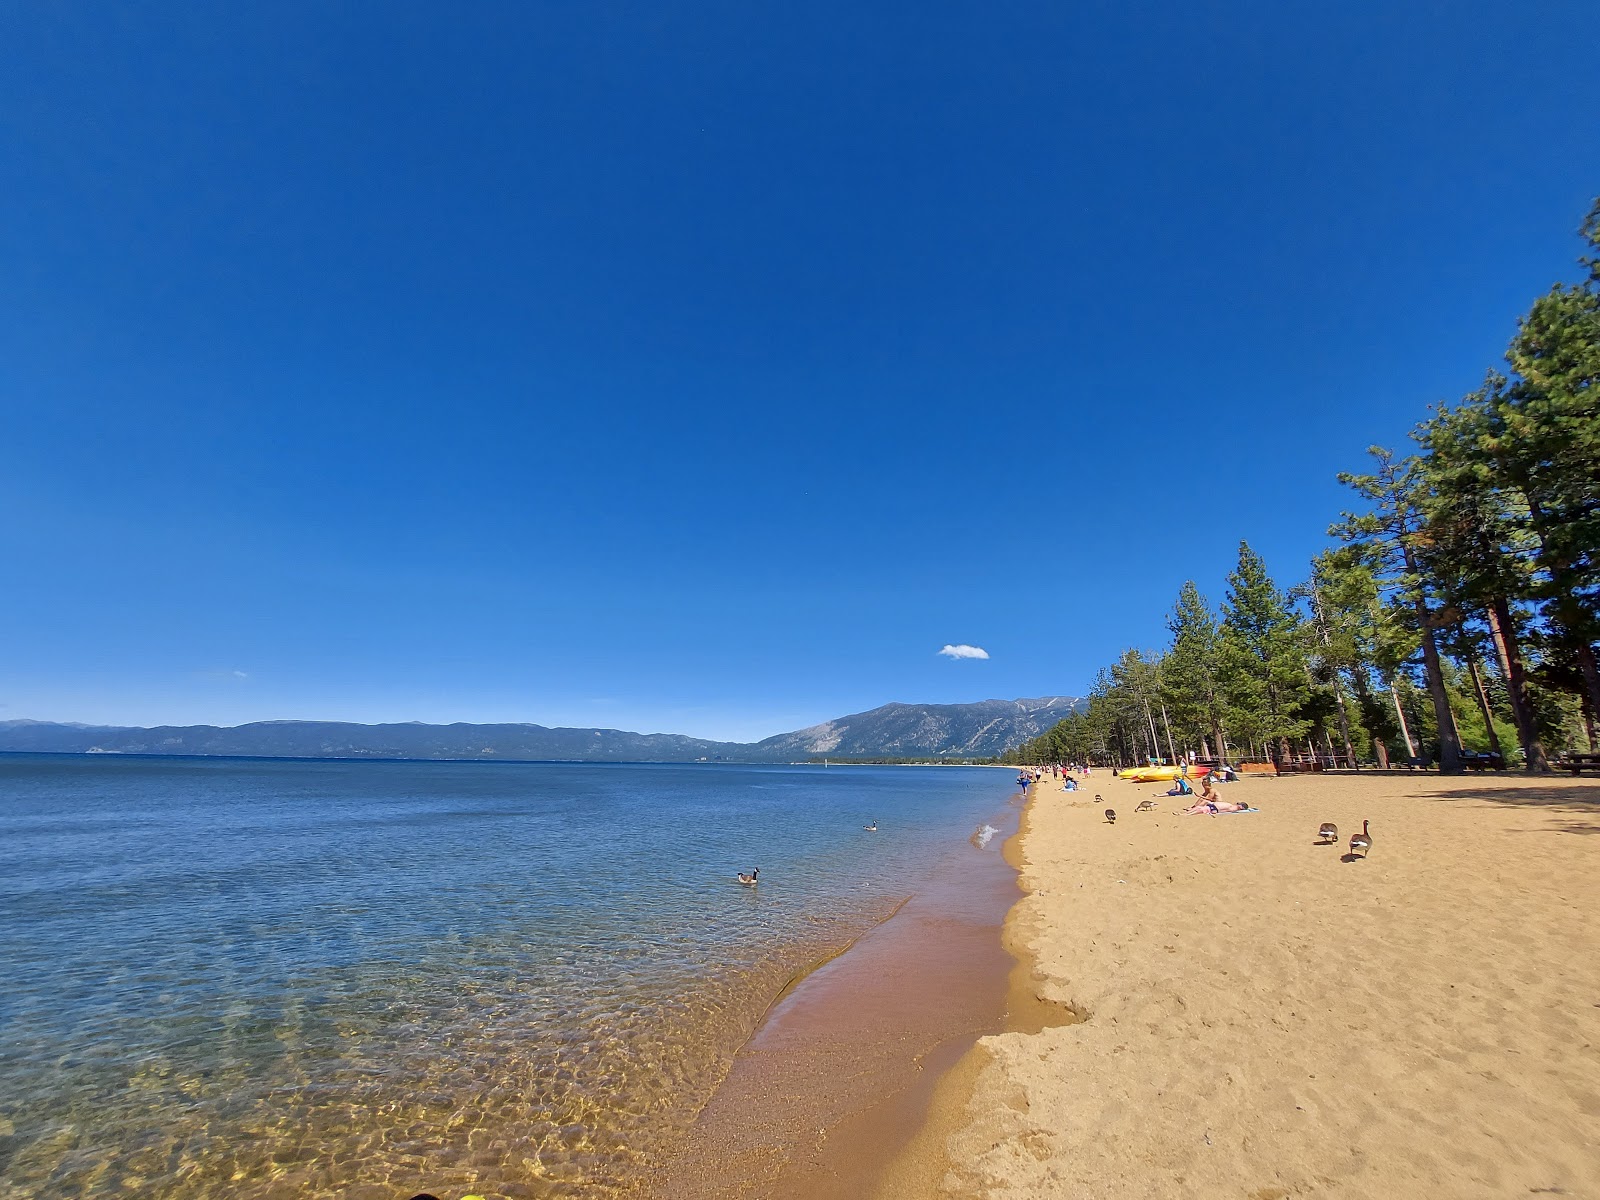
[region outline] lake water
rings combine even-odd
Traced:
[[[226,1196],[403,1200],[416,1191],[532,1197],[620,1195],[675,1142],[786,982],[884,917],[922,882],[977,850],[971,835],[998,816],[1016,790],[1009,773],[993,769],[319,762],[0,755],[0,1104],[0,1198]],[[760,866],[760,888],[739,887],[733,873]]]

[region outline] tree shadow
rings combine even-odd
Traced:
[[[1514,808],[1538,808],[1564,810],[1579,819],[1565,821],[1552,828],[1520,830],[1516,832],[1541,833],[1600,834],[1600,808],[1600,787],[1553,779],[1532,781],[1519,787],[1500,787],[1443,789],[1428,793],[1426,798],[1444,800],[1472,800]]]
[[[1555,828],[1514,830],[1520,833],[1546,833],[1555,832],[1582,835],[1593,835],[1600,834],[1600,823],[1590,822],[1567,821]]]
[[[1541,781],[1517,787],[1490,787],[1466,789],[1443,789],[1426,793],[1426,798],[1449,800],[1468,800],[1499,804],[1512,807],[1568,807],[1584,813],[1600,811],[1600,787],[1553,781],[1546,783]]]

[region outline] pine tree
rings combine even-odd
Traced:
[[[1487,445],[1498,470],[1526,499],[1529,528],[1538,541],[1537,559],[1549,613],[1577,661],[1591,708],[1600,709],[1600,668],[1593,646],[1600,633],[1600,203],[1598,199],[1580,231],[1594,253],[1579,260],[1588,270],[1588,279],[1576,285],[1555,285],[1523,318],[1506,356],[1513,372],[1509,383],[1492,397]]]
[[[1128,649],[1111,669],[1111,679],[1121,721],[1125,727],[1133,731],[1132,742],[1143,747],[1141,758],[1163,758],[1155,712],[1151,705],[1157,697],[1157,665],[1135,649]]]
[[[1224,707],[1219,678],[1221,646],[1217,620],[1193,581],[1185,582],[1167,623],[1172,639],[1171,647],[1160,663],[1161,699],[1186,745],[1209,740],[1213,752],[1220,760],[1226,757],[1223,722]]]
[[[1460,771],[1460,745],[1446,687],[1436,636],[1438,618],[1430,602],[1430,581],[1419,564],[1418,541],[1424,519],[1419,507],[1423,486],[1420,463],[1415,457],[1397,461],[1391,451],[1376,446],[1368,449],[1378,465],[1374,475],[1339,474],[1339,479],[1360,493],[1373,507],[1364,514],[1347,513],[1329,532],[1360,550],[1375,576],[1411,614],[1423,654],[1426,685],[1433,707],[1438,732],[1440,772],[1453,774]]]
[[[1419,560],[1464,620],[1474,615],[1482,620],[1507,683],[1507,697],[1528,772],[1550,771],[1536,725],[1515,609],[1517,602],[1534,596],[1534,582],[1530,565],[1537,543],[1525,529],[1528,507],[1521,493],[1505,486],[1488,450],[1493,407],[1506,388],[1506,378],[1491,373],[1482,389],[1468,396],[1455,409],[1442,408],[1413,435],[1429,451],[1421,461],[1424,483],[1420,503],[1426,531],[1419,547]]]
[[[1289,740],[1303,736],[1312,723],[1301,714],[1311,691],[1303,626],[1288,600],[1268,576],[1263,559],[1241,541],[1238,567],[1230,574],[1220,633],[1219,681],[1226,708],[1228,728],[1254,746],[1277,742],[1284,753]]]
[[[1326,552],[1314,559],[1312,577],[1297,590],[1310,603],[1312,625],[1316,634],[1313,675],[1326,686],[1334,700],[1339,731],[1346,761],[1352,764],[1356,762],[1346,687],[1346,678],[1361,667],[1355,640],[1337,619],[1339,614],[1330,608],[1326,575],[1334,569],[1330,555]]]

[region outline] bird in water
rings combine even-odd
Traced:
[[[1151,800],[1146,800],[1141,802],[1135,809],[1136,813],[1153,810],[1157,807],[1155,802]]]
[[[1106,808],[1104,812],[1107,823],[1114,824],[1116,819],[1116,811],[1112,808]]]
[[[874,820],[873,822],[863,827],[864,830],[870,832],[878,832],[878,823]]]
[[[1337,824],[1330,822],[1323,822],[1319,828],[1318,834],[1321,844],[1328,845],[1335,844],[1339,839]]]
[[[754,886],[758,883],[759,868],[755,868],[750,874],[742,873],[737,874],[737,879],[740,884],[747,886]]]
[[[1354,855],[1359,850],[1363,858],[1369,853],[1373,840],[1369,827],[1369,821],[1363,820],[1363,829],[1360,833],[1352,835],[1350,842],[1350,853]]]

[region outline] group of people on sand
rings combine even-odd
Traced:
[[[1020,770],[1017,783],[1024,788],[1040,783],[1046,775],[1055,780],[1062,780],[1062,791],[1075,791],[1080,788],[1076,777],[1080,775],[1087,777],[1092,771],[1088,764],[1079,764],[1053,763],[1043,767],[1025,767]]]
[[[1180,810],[1183,815],[1214,814],[1251,811],[1246,803],[1223,800],[1215,791],[1213,772],[1207,771],[1200,775],[1198,794],[1191,784],[1186,769],[1184,774],[1178,776],[1166,795],[1170,797],[1195,797],[1190,807]],[[1088,764],[1052,764],[1045,768],[1021,768],[1017,782],[1025,788],[1041,781],[1047,773],[1054,778],[1062,780],[1062,791],[1078,791],[1077,774],[1089,775],[1090,771]]]

